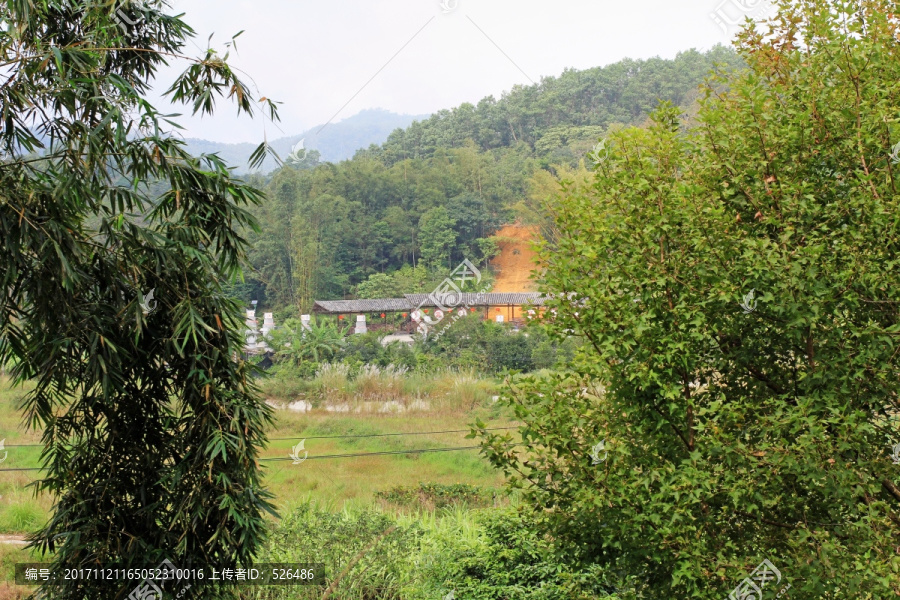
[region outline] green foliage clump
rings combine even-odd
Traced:
[[[287,361],[297,366],[307,363],[327,362],[335,357],[338,352],[346,343],[344,338],[337,326],[330,322],[318,323],[310,323],[309,329],[304,328],[301,319],[288,319],[279,327],[269,332],[267,341],[273,350],[277,361]]]
[[[522,334],[514,334],[499,330],[495,327],[491,327],[485,341],[485,351],[488,368],[495,372],[500,372],[506,370],[513,370],[526,372],[532,370],[534,364],[532,358],[534,343]]]
[[[342,362],[348,363],[355,367],[365,364],[375,364],[381,366],[387,366],[390,362],[389,358],[396,349],[383,346],[381,341],[386,334],[374,331],[363,334],[353,334],[348,336],[338,358]]]
[[[250,561],[262,539],[263,513],[274,511],[256,462],[273,414],[257,395],[250,365],[234,358],[242,351],[244,322],[237,297],[248,291],[223,287],[238,278],[248,255],[243,231],[256,227],[248,207],[260,203],[263,193],[236,178],[217,155],[189,155],[170,115],[161,114],[145,99],[161,66],[182,61],[187,63],[165,94],[173,103],[191,106],[195,114],[212,114],[216,101],[227,95],[245,115],[267,106],[270,118],[277,117],[272,100],[258,99],[230,67],[227,54],[208,47],[193,59],[183,53],[193,30],[164,3],[49,2],[7,1],[0,6],[0,51],[5,74],[0,96],[3,125],[0,129],[0,277],[0,366],[15,358],[11,373],[15,383],[35,382],[23,401],[26,423],[42,432],[42,468],[34,489],[54,499],[53,515],[31,538],[32,544],[53,555],[55,570],[88,565],[156,566],[166,559],[183,568],[231,568]],[[41,598],[122,598],[122,591],[97,580],[67,579],[40,589]],[[251,160],[259,165],[266,153],[263,143]],[[195,588],[194,597],[211,597],[214,591]],[[33,526],[28,513],[21,513],[22,526]]]
[[[578,555],[557,545],[552,538],[535,529],[529,515],[513,508],[479,512],[477,517],[479,528],[477,536],[464,538],[460,536],[438,536],[437,541],[423,558],[423,593],[419,597],[434,597],[453,591],[456,598],[544,600],[590,600],[597,599],[620,600],[636,598],[632,595],[620,595],[615,592],[622,585],[596,565],[580,564]]]
[[[572,360],[578,342],[573,338],[563,337],[561,341],[551,338],[542,326],[536,324],[516,332],[509,326],[469,317],[458,320],[446,329],[445,334],[411,344],[397,342],[383,345],[385,333],[378,331],[343,336],[332,324],[313,325],[311,331],[303,331],[298,320],[290,319],[281,327],[271,332],[268,338],[283,376],[312,377],[316,371],[316,364],[334,362],[346,365],[350,376],[354,376],[366,365],[400,368],[410,372],[436,373],[450,369],[493,374],[514,370],[524,372],[545,368],[564,367]],[[286,364],[294,365],[292,369],[285,369]]]
[[[526,515],[512,508],[486,511],[449,510],[421,515],[393,517],[373,510],[347,509],[336,515],[305,502],[273,528],[265,548],[258,558],[259,562],[324,563],[328,580],[336,581],[331,592],[334,597],[350,600],[384,599],[427,600],[444,597],[453,592],[455,598],[551,600],[631,600],[636,597],[612,593],[623,585],[594,565],[581,565],[578,556],[562,553],[552,539],[536,531]],[[290,588],[256,588],[251,597],[261,600],[301,600],[322,598],[322,588],[297,586]]]
[[[565,336],[552,340],[543,327],[536,323],[516,332],[508,325],[484,321],[474,316],[459,319],[438,336],[434,335],[422,344],[422,350],[426,355],[434,357],[434,362],[441,365],[495,374],[510,371],[528,372],[540,368],[564,367],[570,361],[578,342]]]
[[[409,265],[404,265],[399,269],[385,273],[374,273],[365,280],[357,285],[355,291],[355,296],[359,298],[371,299],[384,298],[400,298],[405,294],[428,293],[433,290],[440,280],[435,278],[424,266],[413,267]]]
[[[707,87],[695,128],[684,128],[679,110],[663,104],[649,129],[624,129],[609,136],[610,155],[597,166],[593,186],[566,184],[566,200],[550,205],[558,234],[544,246],[548,319],[554,336],[573,331],[587,340],[569,373],[520,378],[503,399],[525,423],[520,434],[530,442],[526,452],[508,447],[512,437],[485,435],[488,454],[525,491],[539,527],[600,566],[625,570],[647,599],[723,599],[766,558],[780,570],[783,580],[764,589],[768,597],[790,583],[790,598],[887,598],[900,594],[896,545],[900,529],[900,473],[889,455],[899,438],[900,226],[896,176],[900,135],[900,50],[896,3],[885,0],[840,2],[783,0],[771,36],[747,29],[737,44],[749,70],[714,78]]]
[[[407,507],[413,507],[435,509],[461,505],[472,507],[483,507],[492,504],[492,497],[482,488],[468,484],[449,484],[427,483],[422,482],[417,486],[397,486],[388,490],[376,492],[376,497],[391,503]]]
[[[408,583],[423,530],[414,523],[400,524],[389,516],[373,510],[346,510],[340,513],[333,513],[319,509],[309,503],[305,503],[283,518],[272,530],[265,548],[258,558],[258,562],[289,563],[320,563],[324,565],[326,579],[333,588],[334,596],[346,600],[361,600],[373,598],[399,599],[404,585]],[[323,591],[320,587],[296,586],[287,588],[270,588],[257,592],[259,600],[300,600],[321,598]]]

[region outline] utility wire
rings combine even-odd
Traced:
[[[367,438],[396,436],[419,435],[431,435],[451,433],[466,433],[471,431],[469,428],[464,430],[451,430],[420,432],[405,432],[395,433],[373,434],[347,435],[321,436],[294,437],[284,438],[269,438],[269,441],[282,441],[322,439],[334,439]],[[43,447],[43,444],[6,444],[5,448],[22,447]],[[485,431],[492,431],[518,429],[518,425],[514,427],[507,427],[489,428]]]
[[[367,453],[335,454],[333,455],[309,456],[301,461],[319,459],[325,459],[342,458],[366,456],[389,455],[408,454],[416,454],[434,452],[444,452],[466,450],[477,449],[482,446],[470,446],[466,447],[459,447],[411,450],[386,451]],[[263,458],[257,460],[261,461],[295,461],[291,458],[287,458],[274,457],[270,458]]]
[[[336,454],[316,456],[309,456],[305,458],[301,462],[308,460],[344,458],[370,456],[410,454],[416,454],[436,452],[445,452],[478,449],[482,446],[469,446],[467,447],[459,447],[424,449],[418,449],[361,453]],[[45,469],[41,467],[35,467],[31,468],[10,468],[0,469],[0,472],[27,471],[39,471]],[[294,461],[293,458],[270,457],[257,459],[259,462],[268,461]]]
[[[286,441],[304,439],[304,440],[319,439],[357,438],[366,438],[396,436],[417,435],[445,434],[447,433],[466,433],[471,431],[471,429],[463,430],[452,430],[421,432],[408,432],[377,434],[348,435],[326,436],[293,437],[289,438],[270,438],[270,441]],[[502,427],[485,429],[488,431],[505,430],[517,429],[518,425],[514,427]]]

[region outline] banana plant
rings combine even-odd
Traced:
[[[318,324],[312,324],[308,329],[303,326],[302,322],[296,319],[287,319],[281,328],[271,331],[267,337],[267,341],[273,349],[277,360],[288,360],[298,364],[307,361],[319,362],[332,359],[345,344],[344,338],[335,325],[330,323]]]

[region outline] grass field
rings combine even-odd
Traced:
[[[261,382],[264,397],[272,405],[302,407],[305,411],[279,408],[262,459],[282,459],[264,462],[266,486],[273,492],[280,519],[270,518],[270,535],[257,552],[256,561],[320,565],[336,600],[370,600],[377,597],[434,600],[458,591],[460,597],[520,597],[524,589],[550,594],[542,597],[599,598],[603,582],[592,573],[579,572],[545,551],[548,543],[528,520],[519,496],[502,494],[503,477],[473,450],[421,453],[417,450],[477,446],[477,440],[466,439],[470,424],[477,418],[491,427],[515,427],[515,423],[493,401],[501,386],[498,381],[450,371],[430,375],[367,371],[350,378],[334,370],[312,380],[294,380],[287,374]],[[0,380],[0,439],[6,439],[8,456],[0,466],[0,539],[37,530],[49,515],[53,504],[47,496],[35,497],[28,485],[39,473],[1,470],[39,465],[40,447],[20,447],[15,444],[39,443],[39,433],[23,429],[18,406],[27,389],[11,390],[7,381]],[[0,543],[0,600],[19,600],[33,589],[12,584],[14,563],[47,561],[20,546]],[[323,589],[308,585],[301,588],[252,588],[239,592],[242,600],[321,600]],[[304,440],[307,459],[296,465],[288,457],[298,441]],[[366,454],[391,451],[391,455],[327,457],[336,454]]]
[[[510,426],[511,421],[491,407],[490,397],[483,392],[473,399],[472,392],[454,396],[452,383],[443,387],[438,380],[429,390],[433,397],[424,399],[430,408],[400,413],[333,413],[323,408],[304,413],[277,409],[275,427],[269,432],[270,442],[261,457],[287,459],[293,446],[304,438],[309,459],[296,465],[290,460],[264,462],[267,486],[275,495],[280,514],[311,500],[335,510],[348,506],[369,506],[376,502],[375,493],[395,487],[416,485],[420,482],[448,484],[462,483],[488,488],[499,488],[503,478],[481,458],[477,450],[321,459],[316,456],[475,446],[477,441],[465,438],[470,424],[478,417],[496,427]],[[48,516],[53,502],[45,495],[35,497],[29,484],[40,474],[35,471],[0,472],[0,534],[25,534],[38,528]],[[25,430],[18,405],[27,390],[10,388],[8,380],[0,380],[0,440],[5,439],[7,458],[0,465],[1,470],[39,466],[40,447],[16,447],[15,444],[40,444],[39,432]],[[267,382],[264,386],[267,399],[278,404],[291,402],[296,397],[278,395],[286,387],[284,382]],[[321,436],[362,435],[448,431],[457,433],[359,438],[311,439]],[[482,381],[482,392],[497,384]]]

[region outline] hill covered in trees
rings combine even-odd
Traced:
[[[575,169],[594,145],[611,131],[629,125],[642,125],[660,101],[669,101],[690,112],[696,109],[698,87],[713,69],[740,69],[741,61],[731,49],[719,46],[706,52],[686,51],[673,59],[625,60],[608,66],[579,71],[569,70],[531,86],[517,86],[497,100],[492,95],[474,105],[466,103],[394,131],[383,145],[372,145],[339,164],[300,161],[266,176],[251,176],[252,182],[266,190],[268,200],[254,211],[262,230],[251,234],[253,275],[235,292],[274,307],[292,306],[306,311],[314,300],[347,297],[362,287],[388,295],[426,291],[436,273],[466,259],[484,265],[495,254],[497,245],[491,236],[502,224],[519,219],[534,221],[534,204],[541,201],[540,171],[556,174],[561,169]],[[367,278],[377,274],[379,285],[367,287]]]

